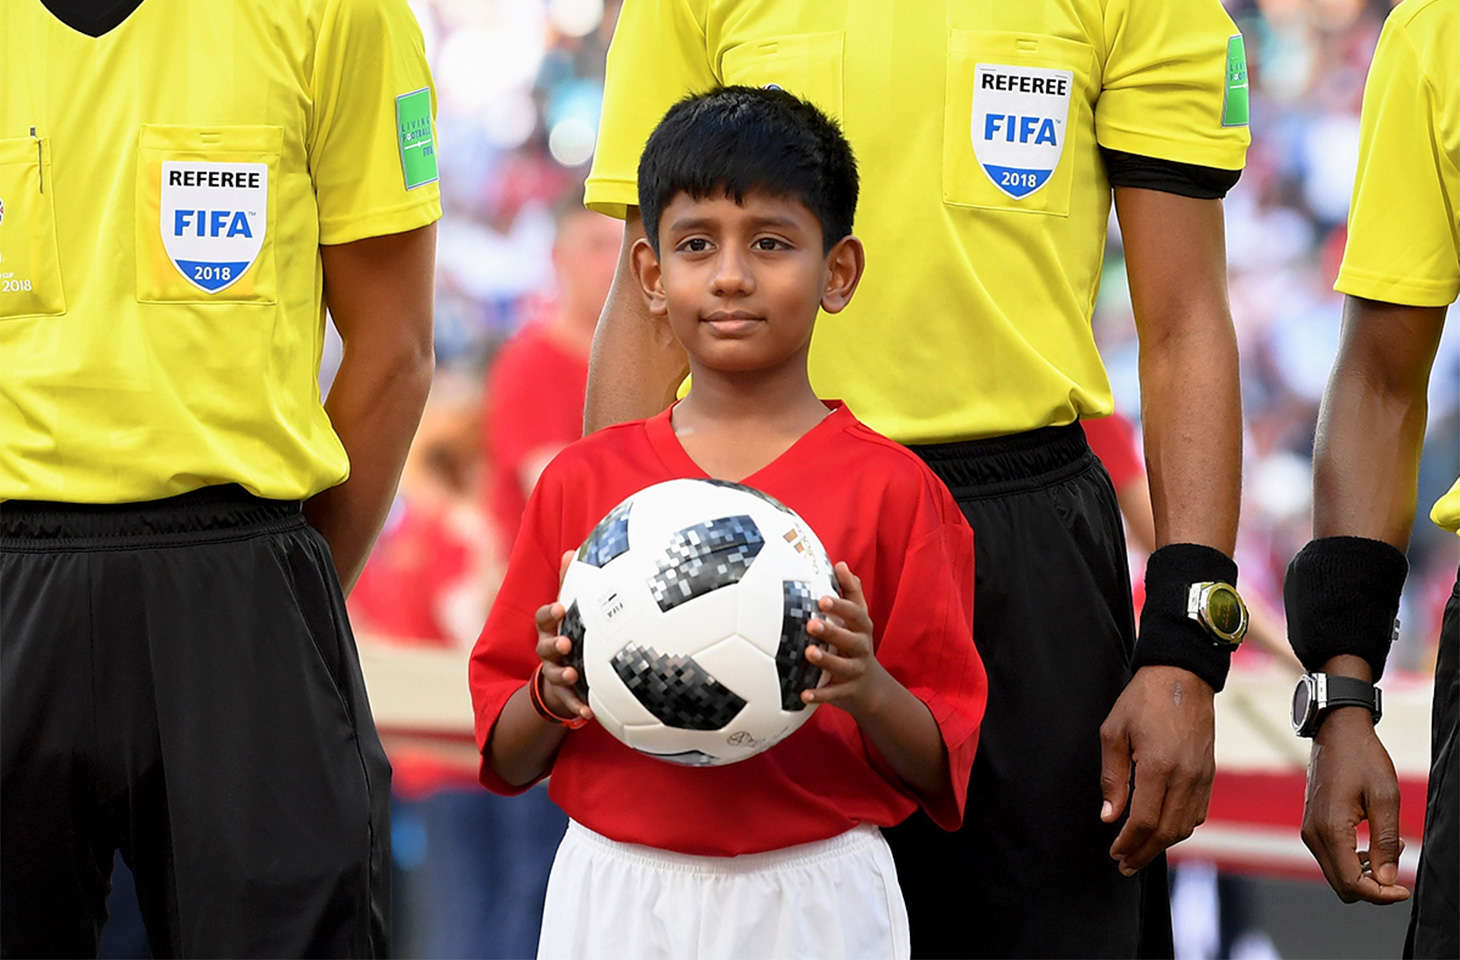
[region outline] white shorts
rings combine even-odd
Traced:
[[[613,841],[570,820],[550,874],[538,951],[539,960],[730,960],[798,958],[905,960],[910,954],[907,914],[889,848],[877,827],[863,825],[830,839],[764,853],[725,858],[688,855]]]

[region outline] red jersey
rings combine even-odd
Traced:
[[[954,808],[928,811],[947,830],[959,825],[986,697],[986,678],[971,633],[973,573],[972,532],[946,488],[914,454],[863,425],[841,405],[770,464],[741,481],[795,509],[819,536],[834,561],[845,560],[864,583],[878,659],[894,677],[930,707],[946,746]],[[594,723],[567,734],[551,770],[550,795],[573,819],[612,839],[691,854],[725,856],[771,850],[831,837],[862,823],[893,826],[913,812],[919,803],[876,754],[848,713],[825,704],[797,732],[766,752],[724,767],[681,767],[635,752]],[[568,447],[546,469],[530,499],[504,582],[470,662],[478,747],[482,749],[506,701],[525,684],[537,665],[534,611],[557,596],[560,555],[578,547],[601,517],[627,496],[661,480],[707,477],[679,444],[667,411],[654,418],[606,428]],[[525,790],[500,780],[483,759],[480,781],[495,792],[513,794]]]
[[[528,324],[502,347],[492,368],[484,421],[491,473],[487,489],[489,515],[502,539],[501,556],[509,552],[519,527],[526,503],[520,472],[529,457],[542,450],[557,451],[581,437],[588,370],[588,356],[573,353],[554,339],[543,325]]]

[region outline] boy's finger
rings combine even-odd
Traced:
[[[542,670],[542,677],[545,682],[563,688],[559,693],[565,693],[572,689],[578,678],[577,670],[572,667],[554,663],[544,662]]]
[[[556,602],[539,607],[535,615],[536,627],[540,633],[553,634],[557,633],[559,623],[566,613],[565,608],[559,603]]]
[[[860,660],[836,655],[816,645],[808,645],[805,654],[807,660],[827,673],[834,682],[854,679],[865,671],[865,664]]]
[[[822,597],[818,603],[818,609],[827,616],[838,618],[846,624],[854,629],[870,631],[871,625],[870,617],[865,607],[848,598]]]
[[[537,654],[545,663],[558,663],[566,653],[571,652],[571,640],[564,637],[544,633],[540,634],[536,649]],[[567,651],[561,648],[561,641],[566,641],[568,645]]]
[[[559,711],[554,707],[554,712],[558,712],[564,717],[575,715],[587,719],[593,719],[593,714],[591,708],[581,700],[571,688],[558,688],[558,694],[563,710]]]
[[[870,652],[867,634],[836,625],[827,620],[813,619],[806,626],[808,634],[825,643],[833,644],[840,653],[852,656],[867,656]]]
[[[575,555],[575,551],[564,551],[560,559],[560,587],[565,577],[567,572]]]
[[[855,691],[855,684],[851,682],[842,682],[840,683],[832,683],[803,691],[801,695],[803,702],[812,703],[834,702],[851,696]]]
[[[853,574],[845,561],[839,561],[835,566],[837,580],[845,597],[865,607],[865,602],[860,578]]]

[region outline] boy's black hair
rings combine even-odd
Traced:
[[[821,222],[825,252],[851,232],[858,193],[858,174],[852,150],[836,123],[810,103],[780,89],[728,86],[682,99],[670,108],[648,139],[638,166],[639,205],[647,238],[657,256],[660,215],[676,194],[686,191],[694,200],[722,194],[740,204],[753,189],[802,201]]]

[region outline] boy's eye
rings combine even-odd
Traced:
[[[757,238],[753,245],[755,249],[763,251],[771,251],[780,249],[786,246],[783,242],[775,238],[769,237]]]
[[[694,237],[683,241],[680,245],[680,249],[689,252],[705,252],[709,247],[709,242],[705,238],[699,237]]]

